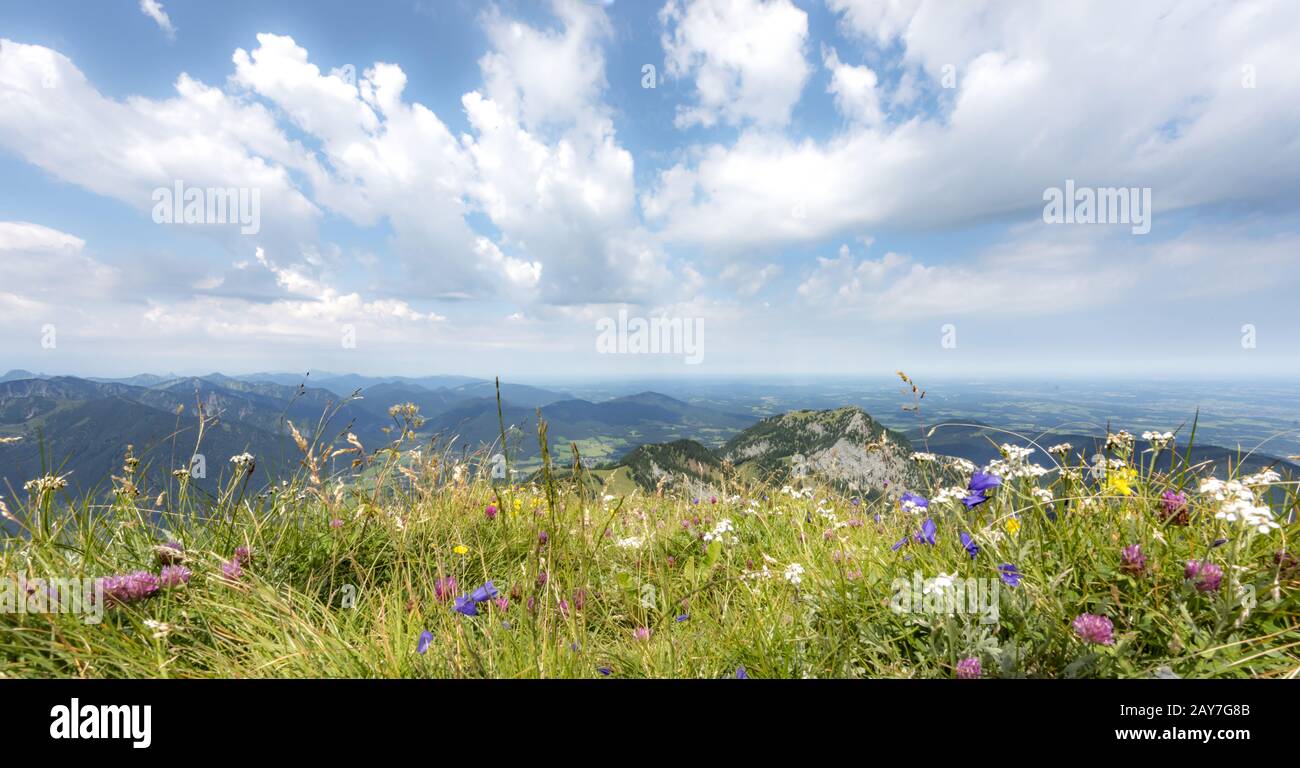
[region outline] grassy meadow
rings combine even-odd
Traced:
[[[1068,450],[1046,445],[1030,454],[1010,447],[989,467],[925,473],[940,458],[912,455],[934,486],[850,491],[805,480],[764,484],[741,478],[705,498],[596,490],[570,457],[545,456],[543,469],[527,484],[493,482],[486,462],[464,462],[419,440],[417,410],[395,406],[391,444],[365,447],[347,435],[312,440],[293,430],[303,454],[302,471],[267,490],[251,487],[253,455],[227,462],[218,496],[199,495],[180,469],[164,487],[148,487],[129,452],[109,498],[72,498],[55,475],[3,493],[8,532],[0,542],[0,569],[10,594],[0,621],[0,677],[241,677],[702,678],[1295,677],[1300,674],[1300,568],[1297,564],[1296,485],[1269,472],[1217,481],[1185,463],[1174,439],[1113,434],[1103,466],[1074,466]],[[57,610],[64,602],[14,586],[44,578],[83,579],[102,587],[98,616]]]

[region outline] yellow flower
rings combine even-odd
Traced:
[[[1131,468],[1125,467],[1125,468],[1114,470],[1108,473],[1107,478],[1107,489],[1117,494],[1124,496],[1132,495],[1133,491],[1131,485],[1137,478],[1137,471]]]
[[[463,556],[468,554],[469,548],[463,544],[462,545],[458,545],[452,550],[457,554]]]
[[[1007,519],[1005,526],[1006,530],[1009,535],[1016,535],[1019,531],[1021,527],[1021,524],[1018,518],[1013,516]]]

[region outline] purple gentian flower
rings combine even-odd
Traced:
[[[419,635],[417,646],[417,652],[422,655],[426,653],[434,637],[430,631],[425,630]]]
[[[915,537],[916,541],[930,545],[934,545],[937,528],[933,520],[928,517],[923,523],[920,530]]]
[[[676,617],[675,621],[679,623],[687,621],[690,617],[689,614],[683,614]]]
[[[466,616],[478,616],[477,605],[467,594],[456,598],[452,609]]]
[[[971,559],[975,559],[980,549],[980,548],[969,534],[965,532],[961,532],[959,537],[962,545],[966,550],[968,552]]]
[[[744,666],[742,665],[737,667],[735,674],[735,679],[749,679],[749,676]]]
[[[972,491],[978,491],[983,492],[1000,486],[1002,482],[999,476],[986,472],[978,471],[973,474],[971,479],[968,484],[968,489]]]
[[[906,492],[901,496],[900,501],[905,509],[910,506],[923,509],[928,508],[929,501],[926,498],[911,492]]]
[[[1004,563],[998,566],[1001,580],[1009,586],[1013,587],[1018,587],[1021,581],[1022,575],[1014,564]]]
[[[612,674],[612,670],[608,667],[598,667],[597,670],[602,676],[608,676]]]
[[[973,508],[989,500],[986,495],[981,491],[973,491],[962,498],[962,503],[969,509]]]
[[[490,579],[486,583],[472,591],[469,597],[476,603],[498,597],[499,593]]]
[[[890,551],[896,551],[909,542],[909,537],[905,536],[894,544],[893,544]]]

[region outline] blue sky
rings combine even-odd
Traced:
[[[328,369],[397,374],[456,373],[518,377],[821,374],[968,376],[1294,377],[1300,367],[1294,298],[1300,278],[1300,69],[1300,10],[1290,2],[1074,3],[686,0],[659,2],[167,2],[111,1],[0,5],[0,366],[76,374]],[[1150,232],[1137,235],[1130,223],[1047,223],[1043,195],[1071,179],[1078,187],[1151,190]],[[600,354],[597,327],[619,313],[702,324],[703,354]],[[257,232],[241,233],[239,224],[157,222],[155,192],[184,187],[257,193]]]

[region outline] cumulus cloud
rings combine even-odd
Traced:
[[[677,124],[684,127],[696,124],[711,126],[719,122],[740,124],[752,121],[764,126],[782,126],[788,122],[811,71],[803,53],[808,33],[807,14],[788,0],[669,0],[659,12],[665,28],[662,41],[668,75],[693,79],[695,103],[678,109]]]
[[[929,107],[901,107],[892,96],[885,111],[866,74],[843,47],[825,58],[836,103],[854,121],[821,142],[749,128],[731,142],[701,145],[664,170],[641,198],[648,218],[672,241],[738,247],[808,241],[883,224],[920,228],[946,227],[1041,209],[1042,190],[1071,178],[1094,186],[1152,186],[1158,211],[1229,201],[1265,201],[1296,197],[1300,182],[1288,169],[1300,163],[1300,146],[1292,140],[1300,128],[1300,74],[1284,52],[1300,47],[1300,8],[1292,3],[1092,3],[1085,12],[1070,4],[892,2],[836,0],[830,4],[848,30],[877,51],[902,49],[891,63],[896,90],[916,89],[907,99]],[[952,90],[942,87],[946,72],[954,74]],[[884,122],[874,121],[876,108],[886,112]]]

